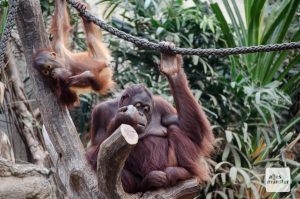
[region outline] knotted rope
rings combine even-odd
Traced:
[[[185,48],[171,47],[164,42],[158,43],[151,42],[146,39],[140,38],[124,32],[113,27],[102,20],[96,17],[86,10],[77,9],[76,4],[77,0],[66,0],[68,3],[78,10],[80,14],[86,18],[87,20],[91,21],[101,28],[114,35],[120,38],[135,44],[140,47],[155,50],[160,52],[187,55],[210,56],[210,55],[217,56],[225,56],[239,54],[243,54],[261,52],[281,51],[285,50],[300,49],[300,42],[294,42],[278,44],[272,44],[255,46],[245,47],[226,48],[214,49],[199,49]],[[7,17],[7,19],[0,43],[0,66],[3,66],[4,57],[6,50],[8,41],[10,37],[11,31],[14,25],[14,17],[17,10],[18,0],[11,0]]]
[[[5,53],[7,48],[7,44],[9,40],[11,33],[12,30],[15,22],[14,18],[15,16],[16,11],[17,13],[18,0],[11,0],[9,6],[9,10],[7,16],[5,27],[1,37],[0,46],[0,66],[1,68],[4,62]]]

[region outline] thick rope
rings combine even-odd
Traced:
[[[67,0],[67,2],[80,12],[80,14],[88,20],[93,22],[98,26],[110,33],[116,36],[132,43],[140,47],[154,50],[167,53],[172,53],[186,55],[211,56],[209,55],[220,56],[225,56],[239,54],[243,54],[261,52],[281,51],[286,50],[296,49],[300,49],[300,42],[294,42],[278,44],[261,45],[257,46],[243,47],[228,48],[212,49],[199,49],[185,48],[171,47],[165,44],[164,42],[158,43],[149,42],[148,40],[137,37],[126,33],[113,27],[102,20],[96,17],[86,10],[77,9],[76,4],[77,0]]]
[[[103,29],[114,35],[127,41],[131,42],[140,47],[154,50],[167,53],[171,53],[187,55],[210,56],[210,55],[219,56],[225,56],[237,54],[242,54],[260,52],[283,51],[283,50],[300,49],[300,42],[294,42],[278,44],[273,44],[256,46],[244,47],[229,48],[211,49],[199,49],[185,48],[171,47],[163,42],[159,43],[148,42],[150,41],[126,33],[115,28],[94,16],[89,12],[85,10],[79,10],[76,8],[76,4],[77,0],[67,0],[67,2],[79,11],[82,16],[91,21]],[[14,17],[17,10],[18,0],[11,0],[10,3],[9,10],[5,27],[1,38],[0,45],[0,68],[3,64],[4,58],[7,46],[7,43],[10,37],[11,31],[14,25]]]
[[[11,32],[15,23],[14,17],[15,19],[15,13],[17,12],[18,0],[11,0],[9,6],[9,10],[7,16],[5,27],[1,37],[0,46],[0,69],[4,63],[4,59],[7,47],[7,44],[10,38]]]

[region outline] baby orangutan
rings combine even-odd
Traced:
[[[62,104],[69,106],[73,106],[78,100],[78,94],[83,91],[84,92],[93,90],[101,94],[106,94],[109,89],[113,87],[112,75],[112,71],[108,66],[110,55],[109,51],[100,40],[101,37],[99,28],[98,30],[93,23],[88,21],[82,17],[88,49],[88,52],[73,53],[68,48],[69,33],[71,28],[65,0],[55,0],[55,12],[52,19],[51,32],[53,39],[51,43],[53,49],[40,49],[35,52],[33,56],[33,65],[44,77],[51,88],[52,88]],[[76,5],[78,9],[86,9],[87,5],[78,1]]]

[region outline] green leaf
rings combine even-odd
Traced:
[[[280,81],[284,79],[285,76],[289,73],[293,66],[294,66],[300,62],[300,54],[290,60],[289,64],[286,66],[284,70],[277,79]],[[267,81],[270,81],[270,76],[268,80],[267,78]]]
[[[280,131],[280,135],[281,133],[282,135],[295,125],[299,123],[300,121],[300,115],[299,115],[295,117],[287,123],[285,127]]]
[[[217,177],[221,174],[219,173],[217,174],[216,174],[211,178],[211,182],[210,182],[213,187],[216,182]]]
[[[213,3],[212,2],[211,7],[219,22],[227,44],[229,48],[230,47],[236,47],[235,40],[234,42],[233,36],[222,12],[218,4],[217,3]]]
[[[230,148],[229,144],[226,144],[225,148],[222,155],[222,161],[228,160],[227,159],[230,152]]]
[[[288,159],[284,160],[289,164],[291,165],[299,168],[300,167],[300,163],[296,161]]]
[[[294,17],[297,10],[298,6],[300,2],[299,0],[293,0],[291,4],[288,11],[283,19],[282,25],[281,23],[276,30],[276,34],[272,34],[274,35],[274,39],[272,39],[272,43],[282,43],[282,42],[288,31],[288,27],[289,27]],[[277,54],[276,52],[272,52],[274,53],[269,53],[265,54],[265,58],[261,60],[268,66],[271,66],[274,61]],[[260,72],[259,79],[265,79],[267,73],[268,74],[269,74],[272,67],[264,67],[262,71]],[[273,69],[276,70],[276,69],[277,68]]]
[[[207,194],[205,198],[206,199],[212,199],[212,192],[211,192]]]
[[[116,4],[111,7],[110,9],[106,9],[103,14],[104,14],[105,17],[103,18],[108,19],[119,5],[117,2]]]
[[[229,172],[229,176],[232,183],[235,184],[235,183],[237,176],[237,171],[236,167],[231,167]]]
[[[248,188],[250,188],[251,184],[250,176],[242,169],[241,168],[237,168],[237,171],[242,175],[244,180],[247,187]]]
[[[156,35],[160,35],[164,30],[164,28],[160,27],[158,27],[156,31]]]
[[[266,28],[263,34],[261,44],[267,44],[267,41],[269,41],[274,33],[275,30],[284,18],[286,14],[287,13],[291,2],[290,0],[285,0],[287,1],[283,1],[281,6],[279,6],[280,8],[280,10],[276,12],[278,13],[274,20],[269,20],[272,22],[270,26]]]
[[[225,130],[226,140],[230,143],[232,141],[233,137],[232,132],[228,130]]]
[[[231,0],[232,6],[233,4],[234,10],[236,12],[234,12],[238,20],[239,28],[241,28],[242,33],[243,37],[243,40],[245,40],[245,41],[242,41],[242,42],[244,46],[248,46],[248,44],[247,43],[245,39],[247,37],[247,33],[246,28],[244,22],[240,13],[240,11],[236,3],[236,0]]]
[[[226,173],[221,173],[221,177],[223,185],[224,184],[226,184]]]
[[[214,192],[218,194],[224,199],[228,199],[227,194],[224,192],[220,191],[216,191]]]
[[[215,170],[217,170],[223,166],[223,165],[228,164],[229,166],[233,166],[232,165],[230,162],[224,161],[223,162],[219,162],[215,167]]]
[[[251,9],[253,2],[253,0],[244,0],[244,8],[246,20],[247,26],[249,26],[251,18]]]
[[[8,11],[8,7],[6,6],[2,6],[2,15],[0,19],[0,36],[1,36],[4,30],[6,22]]]
[[[300,72],[297,73],[283,85],[281,89],[286,92],[290,94],[297,91],[298,90],[293,89],[295,86],[296,84],[297,86],[297,82],[300,82]],[[299,89],[298,87],[297,89]]]
[[[231,146],[231,150],[234,158],[235,166],[237,167],[241,167],[241,159],[237,151],[232,147]]]
[[[246,44],[246,43],[242,41],[245,41],[244,35],[242,35],[240,31],[240,27],[237,22],[237,21],[229,4],[227,0],[224,0],[222,1],[230,18],[232,23],[233,23],[233,27],[235,31],[235,33],[239,36],[237,37],[239,45],[240,46],[245,46]],[[237,10],[235,10],[235,14],[237,12],[239,12],[238,8]],[[235,9],[235,7],[233,8]]]
[[[144,7],[145,10],[149,7],[151,2],[153,1],[151,0],[145,0]]]
[[[241,150],[242,146],[242,144],[238,134],[234,133],[233,134],[234,136],[238,146],[239,150]]]
[[[248,30],[248,45],[255,45],[259,44],[259,30],[261,27],[261,19],[263,15],[263,14],[262,10],[265,4],[266,0],[261,0],[259,1],[254,1],[256,2],[252,4],[251,9],[251,16],[249,25]]]

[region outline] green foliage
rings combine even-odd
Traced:
[[[0,6],[1,10],[3,7],[8,7],[8,1],[6,0],[0,0],[0,4],[1,8]]]
[[[1,36],[4,30],[5,25],[8,11],[8,2],[5,0],[1,1],[3,0],[0,0],[0,36]]]
[[[176,1],[172,0],[156,1],[155,0],[145,1],[134,0],[123,2],[125,1],[111,0],[113,1],[104,0],[100,3],[106,2],[108,6],[105,14],[106,18],[110,16],[116,8],[120,14],[120,18],[112,17],[112,24],[116,27],[131,34],[142,37],[155,42],[166,41],[170,41],[181,47],[202,48],[220,47],[223,43],[220,39],[220,31],[216,25],[216,21],[206,4],[196,1],[195,4],[189,7],[185,7],[184,1]],[[115,65],[116,76],[118,83],[122,87],[127,83],[132,81],[133,79],[140,80],[148,86],[152,87],[158,83],[166,86],[165,80],[161,78],[157,69],[159,62],[159,54],[155,52],[133,46],[129,43],[122,41],[109,35],[110,39],[110,47],[116,60]],[[185,56],[185,68],[191,79],[199,80],[199,76],[205,76],[202,74],[213,72],[211,64],[222,65],[220,60],[214,59],[201,58],[197,56]],[[177,16],[180,12],[180,17]]]
[[[300,29],[293,29],[292,33],[289,28],[295,20],[295,16],[299,6],[300,1],[296,0],[290,0],[282,1],[274,6],[268,5],[268,2],[264,0],[257,2],[253,0],[246,0],[244,9],[245,15],[245,21],[242,17],[234,0],[223,0],[224,5],[232,23],[226,20],[217,3],[212,4],[211,7],[220,23],[220,26],[225,36],[226,43],[228,47],[272,44],[293,41],[298,41],[300,38]],[[275,80],[282,81],[291,71],[291,67],[296,65],[295,63],[299,64],[300,58],[296,53],[292,53],[288,50],[283,52],[261,53],[258,54],[242,55],[231,58],[232,69],[231,74],[233,79],[237,79],[243,72],[247,74],[252,81],[259,85],[265,85]],[[299,73],[292,75],[296,78],[289,79],[286,84],[285,91],[290,92],[295,92],[291,84],[298,85],[299,83]]]
[[[298,74],[299,56],[291,51],[282,52],[266,53],[232,56],[230,58],[230,69],[229,78],[224,78],[223,90],[214,95],[216,102],[211,110],[217,109],[222,119],[217,119],[218,125],[216,130],[221,133],[220,147],[225,150],[217,158],[216,172],[205,193],[208,198],[218,196],[225,198],[263,198],[267,197],[274,198],[291,197],[291,194],[267,194],[263,187],[263,181],[264,167],[282,167],[285,161],[292,170],[292,179],[296,176],[297,164],[289,164],[289,160],[284,160],[281,155],[287,145],[295,135],[293,128],[295,124],[299,123],[299,116],[292,118],[286,114],[291,106],[291,94],[297,92],[299,81]],[[281,1],[275,4],[269,4],[265,1],[244,0],[245,21],[234,0],[222,0],[231,21],[226,20],[217,2],[210,5],[219,22],[227,46],[229,47],[279,43],[299,40],[299,29],[293,28],[297,22],[296,14],[300,1]]]

